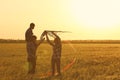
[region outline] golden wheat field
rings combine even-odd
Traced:
[[[26,44],[24,43],[0,43],[0,80],[120,80],[120,44],[73,44],[69,43],[67,44],[63,44],[62,49],[61,65],[61,69],[65,67],[66,65],[70,63],[74,56],[75,58],[76,56],[76,60],[74,64],[68,69],[64,72],[63,71],[62,76],[58,77],[54,76],[54,77],[41,78],[41,76],[40,75],[45,73],[51,71],[51,63],[52,47],[49,45],[44,43],[39,46],[37,52],[37,62],[36,71],[35,75],[27,75],[27,73],[28,67],[27,69],[28,64],[26,59],[27,57],[26,48]],[[37,77],[35,76],[37,73]]]

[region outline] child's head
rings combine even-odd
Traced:
[[[32,37],[33,42],[34,40],[35,42],[37,38],[34,34]]]

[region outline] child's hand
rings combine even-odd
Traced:
[[[40,37],[40,40],[44,39],[43,38],[47,33],[45,30]]]
[[[42,38],[41,41],[42,42],[46,39],[44,38]]]
[[[46,35],[47,33],[47,31],[45,31],[44,30],[43,35]]]

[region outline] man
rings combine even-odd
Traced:
[[[36,60],[36,56],[35,53],[36,55],[37,46],[35,46],[36,36],[33,35],[33,31],[32,30],[34,29],[35,25],[34,23],[30,23],[30,26],[27,30],[25,34],[26,45],[27,51],[27,56],[28,54],[27,60],[29,64],[28,71],[28,73],[33,74],[35,73]],[[38,45],[40,45],[44,39],[42,36],[41,39]],[[43,33],[42,35],[44,35]]]
[[[27,60],[29,65],[28,69],[28,73],[32,73],[36,72],[32,70],[32,64],[31,63],[33,62],[32,58],[33,54],[32,56],[33,49],[33,45],[32,41],[33,31],[32,30],[34,29],[35,25],[34,23],[30,23],[30,26],[27,30],[25,34],[26,45],[27,51],[27,56],[28,54]]]

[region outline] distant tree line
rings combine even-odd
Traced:
[[[120,40],[62,40],[62,43],[67,43],[65,44],[70,43],[77,43],[75,44],[81,43],[82,45],[82,43],[86,44],[91,43],[96,43],[99,44],[97,43],[103,44],[101,43],[106,44],[104,43],[108,44],[107,43],[109,44],[112,43],[110,44],[114,43],[119,44],[120,42]],[[0,43],[25,43],[25,40],[20,40],[6,39],[0,39]],[[47,41],[44,41],[44,43],[47,43]]]
[[[25,40],[19,40],[7,39],[0,39],[0,43],[25,43]]]
[[[119,44],[120,42],[120,40],[65,40],[61,42],[66,43],[72,43],[79,44],[77,43],[84,44],[89,44],[93,43],[100,44]]]

